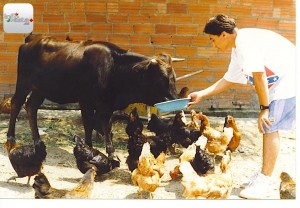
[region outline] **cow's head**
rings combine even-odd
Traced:
[[[139,76],[136,84],[139,90],[143,96],[143,102],[149,105],[153,105],[158,102],[164,102],[162,101],[172,100],[177,98],[176,88],[175,85],[176,79],[176,75],[172,66],[168,61],[163,60],[158,57],[154,57],[154,58],[143,61],[137,64],[133,68],[138,72]]]

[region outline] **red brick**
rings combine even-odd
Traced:
[[[69,29],[69,24],[49,24],[49,32],[53,33],[58,32],[69,32],[70,28]]]
[[[193,37],[191,36],[172,36],[172,44],[179,45],[192,45],[193,39]]]
[[[18,42],[23,43],[24,37],[24,35],[22,34],[4,33],[4,41],[5,43],[12,42]]]
[[[133,24],[133,29],[134,33],[139,34],[153,34],[155,30],[155,28],[153,24],[135,24],[134,26]]]
[[[152,36],[151,37],[151,43],[154,44],[168,44],[168,45],[172,43],[172,36],[164,35],[154,35]]]
[[[18,52],[20,45],[21,44],[17,44],[11,43],[9,44],[7,44],[7,52],[10,53],[18,53]]]
[[[168,24],[172,23],[171,22],[172,16],[169,14],[149,14],[149,22],[152,23]]]
[[[104,24],[92,24],[91,28],[92,32],[108,33],[111,33],[112,31],[112,26],[111,24],[107,24],[103,23]]]
[[[187,13],[187,4],[172,3],[168,3],[170,4],[167,4],[167,13]]]
[[[172,25],[163,25],[159,24],[155,26],[155,33],[158,34],[172,34],[176,33],[176,26]]]
[[[133,29],[133,25],[131,24],[113,24],[113,33],[118,34],[132,34],[134,30]]]
[[[127,35],[109,35],[108,37],[108,41],[118,45],[121,44],[128,44],[129,42],[129,36]]]
[[[76,23],[70,25],[71,27],[71,32],[90,32],[91,30],[91,26],[86,24],[74,24]]]
[[[112,23],[116,23],[116,22],[120,23],[124,23],[128,22],[128,14],[124,14],[120,13],[121,14],[108,14],[108,19],[107,21]]]
[[[101,13],[106,12],[106,3],[99,2],[93,3],[95,2],[86,2],[86,11],[90,12],[93,13],[91,12]]]
[[[129,43],[132,44],[147,45],[150,43],[150,37],[147,35],[130,35],[129,39],[130,39]]]
[[[257,27],[268,29],[274,30],[274,29],[278,27],[278,20],[270,19],[263,18],[259,18],[257,22]]]
[[[15,84],[16,82],[17,75],[15,74],[4,74],[0,76],[0,83],[3,84]]]
[[[295,5],[296,1],[294,0],[273,0],[274,7],[284,7],[282,8],[287,7],[295,7]]]
[[[194,47],[185,47],[177,46],[176,49],[176,55],[183,56],[196,56],[197,52],[196,48]]]
[[[119,4],[117,3],[107,3],[107,12],[110,13],[118,13],[119,11]]]
[[[210,9],[210,8],[209,4],[190,4],[189,3],[188,8],[189,13],[202,13],[200,14],[207,13]]]
[[[155,53],[156,55],[160,53],[166,53],[172,56],[174,56],[174,51],[175,51],[173,47],[163,46],[156,46],[154,51],[154,55]],[[153,55],[152,53],[151,57]]]
[[[181,25],[177,26],[177,34],[193,35],[197,35],[198,34],[199,26],[197,25]]]
[[[106,15],[104,14],[87,13],[85,16],[86,16],[86,19],[85,19],[87,23],[91,23],[95,22],[98,23],[102,23],[100,22],[106,23],[107,21]]]
[[[85,33],[68,33],[68,34],[64,34],[60,36],[58,36],[56,35],[58,34],[54,35],[58,37],[57,38],[61,40],[65,40],[66,39],[66,35],[68,35],[70,38],[71,39],[75,41],[82,41],[87,40],[87,37]]]
[[[75,23],[82,22],[80,23],[86,22],[86,17],[84,13],[66,13],[65,16],[65,21],[69,23]]]
[[[62,23],[64,20],[64,15],[60,13],[44,13],[43,16],[43,20],[44,24],[46,22],[53,22]]]
[[[73,2],[74,6],[74,11],[76,12],[80,12],[85,11],[85,3],[83,2]]]
[[[119,9],[121,13],[140,13],[141,9],[140,7],[140,3],[123,3],[123,2],[119,4]]]
[[[106,37],[109,35],[105,34],[93,33],[89,33],[87,39],[90,40],[105,41],[107,41],[108,38]]]
[[[129,14],[129,22],[134,23],[149,23],[149,14]]]
[[[48,33],[49,31],[49,24],[39,23],[34,23],[33,29],[33,33]]]
[[[278,28],[281,30],[291,30],[295,31],[296,27],[296,23],[295,20],[291,21],[281,20],[280,19]]]
[[[175,24],[191,24],[193,20],[193,16],[189,14],[173,14],[172,23]]]
[[[154,53],[153,47],[149,46],[132,46],[131,49],[132,52],[134,52],[142,54],[148,56],[152,56]]]

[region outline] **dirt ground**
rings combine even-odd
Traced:
[[[81,122],[80,112],[75,110],[62,111],[60,110],[39,110],[38,114],[39,118],[38,122],[41,138],[45,141],[47,148],[47,156],[44,165],[43,171],[48,178],[52,186],[58,188],[71,188],[75,186],[83,175],[77,168],[73,154],[74,143],[71,137],[75,134],[83,137],[83,128]],[[113,126],[114,142],[117,154],[121,160],[121,167],[114,170],[108,174],[103,175],[96,179],[91,199],[136,199],[137,187],[132,185],[131,178],[131,174],[125,162],[128,153],[126,149],[127,138],[124,121],[116,121]],[[256,125],[256,118],[236,118],[236,121],[242,135],[242,139],[239,149],[233,153],[232,161],[230,165],[234,180],[233,190],[229,199],[242,199],[237,196],[241,190],[240,184],[254,173],[261,166],[262,144],[262,137],[258,132]],[[10,163],[3,145],[6,140],[6,136],[8,125],[9,115],[0,114],[0,198],[5,199],[34,199],[34,191],[31,186],[33,183],[33,177],[30,181],[30,185],[26,185],[28,178],[23,178],[8,182],[7,179],[15,175],[15,173]],[[292,177],[296,179],[296,128],[291,132],[281,132],[282,137],[278,162],[274,172],[273,176],[279,180],[279,176],[282,170],[288,172]],[[154,193],[154,199],[183,199],[183,187],[179,179],[171,180],[169,174],[165,174],[162,178],[160,186]],[[22,144],[31,143],[31,139],[28,121],[24,110],[22,110],[16,124],[16,140]],[[168,155],[166,163],[167,172],[173,169],[178,162],[179,155]],[[209,117],[212,126],[220,130],[223,128],[224,117]],[[103,144],[96,144],[94,140],[95,147],[101,151],[105,152]],[[279,192],[276,192],[271,199],[279,199]],[[145,193],[142,198],[148,198]]]

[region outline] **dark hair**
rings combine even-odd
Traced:
[[[206,24],[203,32],[207,34],[215,35],[219,35],[224,31],[228,33],[233,34],[236,27],[236,24],[234,19],[222,14],[219,14],[214,17],[210,18],[208,23]]]

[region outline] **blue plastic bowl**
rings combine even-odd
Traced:
[[[178,99],[166,101],[164,102],[157,103],[153,106],[157,107],[158,111],[161,112],[166,112],[173,111],[182,110],[188,107],[188,104],[190,100],[190,98],[181,98],[183,99]]]

